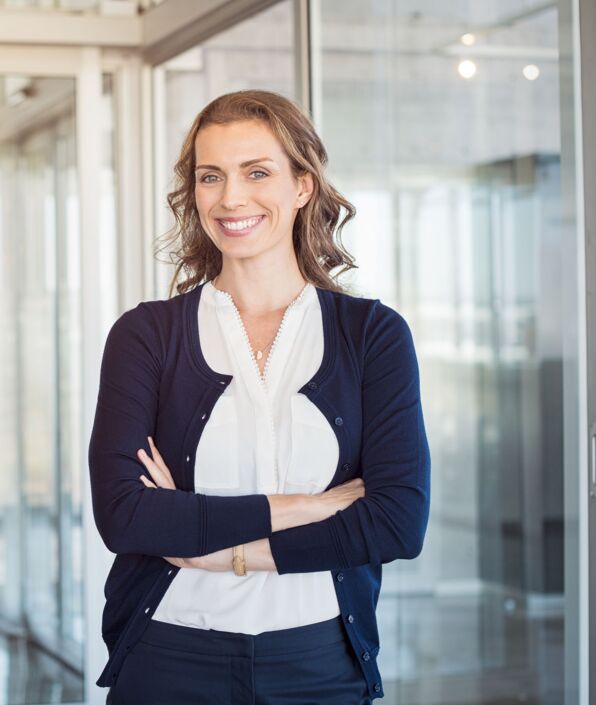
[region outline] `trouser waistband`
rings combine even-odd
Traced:
[[[319,647],[332,645],[347,639],[347,635],[340,615],[321,622],[284,629],[263,632],[255,635],[184,626],[151,619],[140,638],[143,642],[194,653],[205,653],[235,656],[264,656],[276,654],[286,654]]]

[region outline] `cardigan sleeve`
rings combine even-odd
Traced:
[[[411,331],[401,314],[376,299],[373,304],[366,325],[362,380],[362,435],[360,467],[365,487],[365,496],[358,499],[345,509],[324,520],[272,533],[269,539],[272,554],[278,574],[344,569],[366,564],[385,564],[397,559],[413,559],[421,552],[428,521],[430,497],[430,457],[421,404],[418,364]]]
[[[146,469],[135,453],[142,447],[150,454],[147,437],[155,435],[162,364],[165,354],[157,324],[144,301],[136,307],[126,312],[114,323],[107,336],[101,364],[98,398],[88,451],[93,514],[100,535],[108,549],[115,553],[132,553],[158,556],[189,557],[209,554],[220,548],[267,537],[271,532],[270,504],[265,494],[230,497],[208,496],[178,489],[148,488],[138,478]]]

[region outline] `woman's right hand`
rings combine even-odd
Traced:
[[[268,495],[271,512],[271,524],[273,532],[323,520],[332,516],[338,511],[345,509],[358,499],[365,496],[365,490],[363,478],[356,478],[322,492],[313,494],[308,493]]]
[[[314,521],[319,521],[334,515],[338,511],[345,509],[358,499],[365,496],[365,488],[363,479],[359,477],[336,486],[328,490],[312,495],[312,498],[318,518]]]

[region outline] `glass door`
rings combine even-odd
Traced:
[[[432,459],[431,516],[423,552],[417,559],[385,565],[378,611],[381,642],[379,661],[387,705],[507,705],[520,702],[553,705],[565,702],[565,653],[578,642],[578,625],[571,604],[577,597],[577,574],[565,574],[565,551],[578,552],[565,523],[577,515],[577,496],[564,505],[565,473],[577,475],[577,466],[565,465],[563,408],[566,381],[563,365],[567,321],[562,306],[564,288],[573,284],[562,264],[566,250],[575,247],[574,235],[562,217],[558,6],[554,5],[483,2],[462,6],[386,1],[369,5],[329,1],[313,5],[319,83],[313,87],[316,120],[328,149],[331,178],[359,211],[347,228],[343,240],[361,267],[346,278],[362,295],[378,297],[402,313],[412,328],[421,370],[421,389]],[[577,405],[577,387],[567,389]]]

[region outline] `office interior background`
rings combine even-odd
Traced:
[[[364,296],[378,297],[402,313],[412,328],[419,360],[423,403],[432,457],[431,515],[423,552],[417,559],[385,565],[378,611],[381,645],[379,660],[387,705],[595,705],[595,646],[590,643],[594,548],[590,464],[596,450],[588,432],[594,415],[594,294],[589,285],[596,275],[594,218],[596,88],[588,67],[596,65],[596,10],[591,0],[483,0],[442,3],[437,0],[145,0],[0,0],[0,527],[0,705],[105,702],[105,690],[94,685],[107,657],[100,630],[104,580],[113,558],[96,534],[91,511],[86,460],[104,339],[113,320],[143,299],[165,298],[173,266],[157,240],[173,225],[165,201],[182,138],[200,108],[219,94],[248,87],[275,90],[307,107],[329,152],[328,176],[359,212],[342,237],[360,267],[344,278]]]

